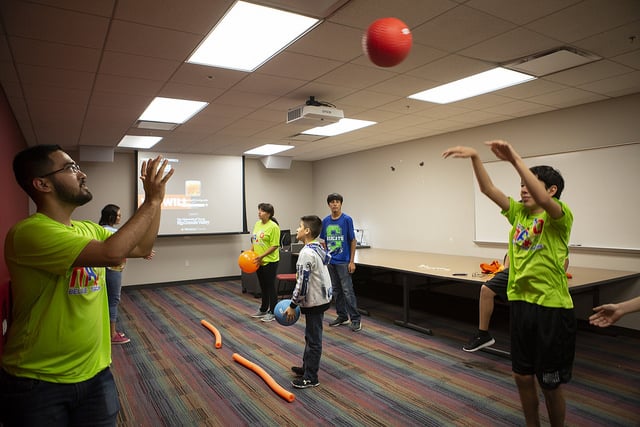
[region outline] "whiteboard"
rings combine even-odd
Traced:
[[[604,249],[615,249],[640,251],[640,143],[629,144],[527,158],[523,159],[529,167],[540,165],[549,165],[559,170],[565,181],[565,187],[560,199],[567,203],[575,216],[570,241],[571,246]],[[500,213],[500,208],[480,192],[476,181],[475,186],[475,241],[487,243],[507,243],[510,226],[507,220]],[[494,184],[506,194],[518,200],[520,188],[520,178],[511,164],[503,161],[484,162],[484,164]]]

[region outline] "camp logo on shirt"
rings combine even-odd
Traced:
[[[265,235],[264,231],[261,231],[259,235],[254,235],[252,239],[252,242],[261,246],[265,246],[264,239],[265,239]]]
[[[68,293],[69,295],[86,294],[90,292],[95,292],[100,290],[99,280],[98,272],[91,267],[77,267],[73,269],[70,280]]]
[[[540,218],[535,218],[530,228],[528,228],[522,224],[518,224],[513,235],[513,243],[523,249],[531,250],[534,249],[540,249],[542,246],[536,243],[541,237],[544,224],[544,220]]]
[[[344,241],[345,239],[342,233],[342,228],[338,225],[328,225],[326,229],[326,243],[330,253],[333,254],[337,254],[342,253]]]

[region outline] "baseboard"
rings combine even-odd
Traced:
[[[209,278],[195,279],[179,281],[163,282],[144,284],[131,284],[123,285],[122,288],[123,292],[127,288],[132,288],[139,289],[159,287],[174,286],[194,284],[223,281],[240,280],[240,276],[227,276],[225,277]]]

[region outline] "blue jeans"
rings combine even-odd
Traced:
[[[332,284],[333,294],[335,301],[337,316],[344,319],[349,319],[353,322],[360,322],[361,316],[357,308],[357,302],[350,273],[348,271],[348,264],[329,264],[328,268],[330,275]]]
[[[79,383],[71,384],[52,383],[28,378],[12,376],[0,369],[0,423],[4,422],[4,427],[23,426],[27,427],[52,426],[58,427],[77,426],[115,427],[117,416],[120,407],[115,382],[108,367],[90,379]]]
[[[118,311],[118,307],[120,300],[121,296],[122,278],[122,272],[120,271],[111,270],[107,268],[106,271],[106,279],[108,299],[109,312],[110,322],[116,323],[117,319]]]
[[[324,311],[317,313],[305,313],[305,347],[303,355],[303,366],[304,372],[303,379],[310,380],[314,382],[318,381],[318,374],[322,352],[322,343],[323,327]]]

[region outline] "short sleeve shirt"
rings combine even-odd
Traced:
[[[111,351],[108,309],[104,267],[73,267],[74,260],[91,240],[106,240],[112,233],[91,221],[73,221],[69,227],[38,212],[15,225],[8,233],[5,242],[5,260],[10,271],[13,300],[13,317],[1,363],[3,369],[12,375],[59,383],[74,383],[90,379],[111,364]]]
[[[340,217],[333,219],[330,214],[324,218],[322,222],[322,230],[320,236],[325,242],[331,256],[331,264],[348,264],[351,260],[351,243],[355,238],[355,232],[352,218],[346,214],[342,213]]]
[[[533,215],[520,203],[510,198],[510,208],[502,213],[512,225],[509,237],[509,254],[510,264],[507,294],[510,301],[515,300],[524,301],[546,307],[565,308],[573,308],[573,302],[568,289],[567,277],[565,273],[564,266],[568,253],[570,234],[573,222],[573,214],[569,208],[564,202],[556,200],[561,205],[564,215],[557,219],[553,219],[545,212]]]
[[[257,221],[253,229],[252,237],[253,249],[258,255],[262,255],[270,248],[274,246],[279,247],[280,243],[280,227],[274,222],[270,220],[265,224],[261,221]],[[279,261],[279,251],[277,250],[263,258],[262,263],[264,265],[268,263]]]

